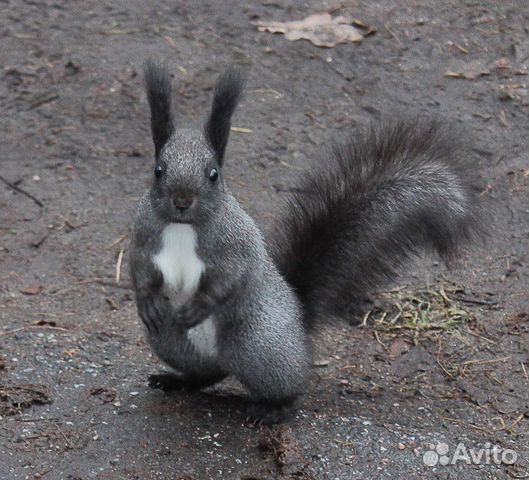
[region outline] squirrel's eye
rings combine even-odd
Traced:
[[[219,174],[217,169],[215,168],[214,168],[210,171],[209,176],[209,180],[212,182],[214,182],[218,180]]]
[[[154,174],[158,179],[162,175],[164,170],[162,166],[157,164],[154,170]]]

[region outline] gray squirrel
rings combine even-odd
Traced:
[[[252,417],[269,424],[279,421],[291,410],[294,400],[307,389],[311,360],[311,343],[316,327],[357,307],[370,292],[393,281],[409,258],[424,250],[436,250],[443,258],[452,258],[478,228],[478,199],[468,180],[463,151],[449,129],[436,120],[396,121],[373,127],[333,148],[329,155],[316,164],[308,165],[280,212],[273,236],[267,240],[230,192],[223,176],[224,158],[233,114],[245,84],[239,70],[230,67],[217,79],[211,112],[202,129],[176,128],[172,111],[171,78],[165,66],[149,60],[144,70],[155,153],[154,174],[151,189],[142,196],[136,216],[130,254],[131,271],[139,315],[144,323],[147,339],[157,356],[176,372],[149,376],[150,386],[165,389],[200,389],[234,375],[247,390],[253,402]]]

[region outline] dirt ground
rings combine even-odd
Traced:
[[[526,1],[315,1],[131,1],[1,0],[0,5],[0,138],[0,479],[380,479],[422,479],[529,478],[529,188],[528,127],[529,7]],[[178,123],[202,123],[216,75],[229,63],[239,64],[248,74],[248,91],[235,117],[226,170],[228,181],[243,205],[266,229],[283,192],[321,149],[358,126],[389,116],[418,113],[442,116],[462,130],[472,146],[468,154],[490,219],[488,243],[468,253],[451,271],[430,257],[414,266],[395,290],[381,294],[362,326],[340,325],[320,337],[310,388],[293,420],[271,431],[246,424],[244,391],[230,380],[204,393],[167,395],[147,388],[146,377],[161,367],[145,343],[129,286],[127,251],[135,203],[150,181],[153,163],[147,106],[140,72],[144,60],[152,54],[168,62],[173,73]],[[257,31],[257,20],[298,20],[322,11],[351,16],[378,30],[361,42],[322,49],[306,41],[290,42],[284,36]],[[473,454],[485,448],[480,461],[460,459],[444,466],[460,442]],[[515,451],[515,462],[493,463],[492,446]],[[435,467],[424,464],[444,451],[442,443],[450,450]]]

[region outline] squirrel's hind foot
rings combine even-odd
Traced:
[[[294,405],[295,399],[287,399],[289,400],[273,401],[268,401],[264,400],[253,403],[249,406],[246,421],[255,426],[265,425],[270,426],[283,423],[292,417],[295,409]]]
[[[161,373],[149,375],[148,380],[148,384],[150,388],[162,390],[166,392],[181,390],[185,389],[187,383],[183,376],[177,374],[169,373]]]
[[[202,377],[192,376],[166,372],[162,372],[158,374],[153,374],[148,377],[148,384],[150,388],[162,390],[166,392],[177,391],[196,391],[214,384],[222,380],[225,376],[217,375]]]

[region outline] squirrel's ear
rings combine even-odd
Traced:
[[[145,84],[151,115],[151,127],[156,156],[157,158],[163,146],[168,140],[174,130],[171,100],[171,78],[165,66],[160,64],[150,58],[145,65],[144,72]]]
[[[238,69],[234,67],[230,67],[223,73],[219,77],[216,84],[212,108],[210,115],[205,126],[205,131],[206,137],[216,154],[218,162],[222,167],[223,158],[230,131],[231,123],[231,118],[241,96],[245,83],[243,77]]]

